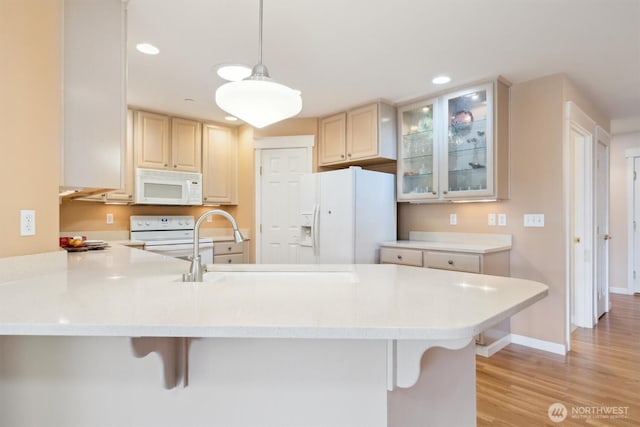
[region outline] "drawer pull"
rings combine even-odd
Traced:
[[[228,251],[231,251],[232,249],[232,247],[228,247]]]
[[[400,260],[402,259],[402,256],[401,255],[397,255],[397,259]]]
[[[228,259],[228,263],[231,263],[233,261],[230,259]]]
[[[454,263],[454,261],[452,260],[448,260],[448,264],[451,265],[455,264]]]

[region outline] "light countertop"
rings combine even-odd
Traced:
[[[549,289],[541,283],[520,279],[393,265],[287,266],[272,265],[212,266],[217,282],[181,283],[181,274],[188,270],[188,262],[115,244],[106,250],[67,254],[67,268],[17,280],[0,282],[0,335],[139,336],[389,339],[456,339],[470,337],[545,297]],[[298,270],[317,271],[311,280]],[[242,268],[247,275],[232,272]]]
[[[411,231],[409,240],[401,240],[381,243],[381,246],[392,248],[446,251],[485,254],[489,253],[506,251],[511,249],[512,243],[510,235],[493,234],[469,233],[425,232]]]

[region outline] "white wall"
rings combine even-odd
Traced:
[[[630,178],[627,169],[627,160],[624,153],[629,149],[640,149],[640,132],[636,132],[617,135],[613,135],[610,152],[610,201],[611,205],[610,218],[610,233],[612,237],[610,249],[610,288],[615,292],[627,293],[631,290],[628,282],[628,249],[629,229],[628,208],[632,200],[628,200],[628,187],[630,183]]]

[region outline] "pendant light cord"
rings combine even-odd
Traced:
[[[259,53],[258,64],[262,64],[262,47],[263,27],[263,0],[260,0],[259,3]]]

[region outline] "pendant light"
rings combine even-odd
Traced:
[[[259,2],[259,53],[258,62],[253,68],[250,76],[240,81],[225,83],[216,90],[215,99],[218,106],[223,110],[232,115],[257,128],[261,128],[274,123],[296,115],[302,110],[302,102],[300,91],[294,90],[284,85],[277,83],[270,78],[267,68],[262,62],[262,38],[263,0]]]

